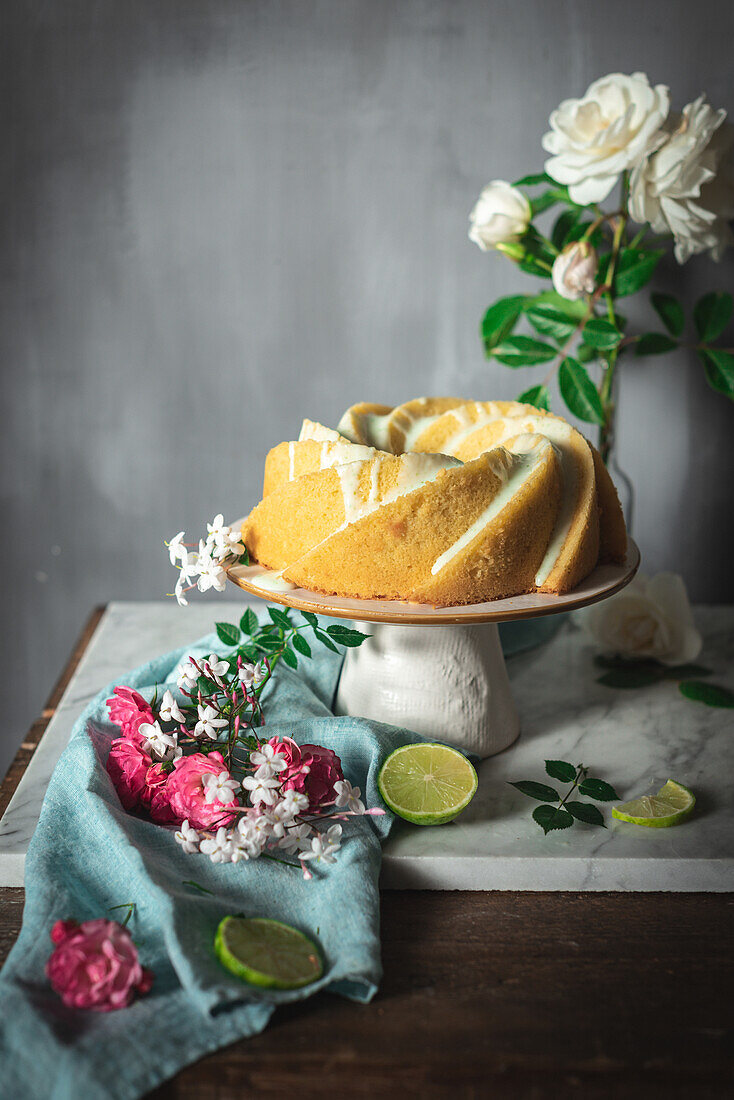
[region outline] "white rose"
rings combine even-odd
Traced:
[[[635,73],[630,76],[617,73],[602,78],[591,84],[583,98],[564,100],[549,118],[551,129],[542,139],[543,148],[553,156],[545,163],[545,171],[560,183],[569,185],[569,193],[572,200],[582,205],[605,200],[623,170],[634,167],[664,138],[659,131],[669,111],[669,89],[663,85],[651,87],[645,73]]]
[[[566,246],[554,261],[552,269],[552,281],[556,292],[566,299],[573,301],[593,293],[595,286],[595,279],[598,268],[598,259],[595,250],[588,242],[578,241]]]
[[[576,613],[575,618],[600,648],[606,651],[636,658],[653,658],[665,664],[675,666],[694,660],[699,655],[702,645],[702,638],[695,627],[684,582],[677,573],[659,573],[651,579],[639,574],[621,593]]]
[[[676,259],[682,263],[695,253],[711,251],[714,259],[719,260],[733,239],[728,222],[734,215],[734,180],[730,156],[734,139],[734,128],[725,122],[726,110],[713,110],[702,95],[669,120],[666,141],[657,151],[634,170],[630,182],[630,214],[639,223],[649,222],[655,233],[673,233]]]
[[[525,195],[506,181],[494,180],[484,188],[470,216],[471,226],[468,237],[484,251],[496,248],[500,244],[515,241],[524,235],[531,220],[532,213],[529,201]]]

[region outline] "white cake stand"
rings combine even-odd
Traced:
[[[640,551],[630,539],[626,561],[620,565],[601,565],[571,592],[560,596],[535,593],[478,604],[440,608],[402,601],[349,599],[300,589],[278,592],[258,587],[258,577],[267,572],[260,566],[231,566],[227,571],[230,580],[247,592],[271,602],[326,616],[355,620],[370,637],[360,647],[347,650],[336,699],[337,713],[364,717],[414,730],[422,735],[456,745],[486,758],[512,745],[520,732],[518,715],[512,696],[497,627],[499,622],[557,614],[593,604],[616,593],[632,580],[640,563]]]

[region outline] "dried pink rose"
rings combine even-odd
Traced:
[[[128,1007],[136,993],[144,994],[152,987],[153,973],[141,966],[136,948],[128,931],[117,922],[104,919],[96,919],[79,924],[71,920],[55,922],[50,934],[55,947],[46,965],[46,972],[53,988],[68,1007],[104,1012]]]
[[[236,798],[224,803],[217,798],[207,802],[206,791],[202,780],[204,775],[211,774],[218,776],[223,773],[229,774],[220,751],[213,751],[207,754],[197,753],[178,759],[175,763],[173,772],[169,775],[166,787],[170,808],[178,824],[188,819],[190,826],[196,829],[211,829],[229,825],[235,816],[225,811],[240,805]]]
[[[306,795],[309,801],[309,810],[315,811],[335,800],[334,784],[344,779],[340,759],[333,751],[322,746],[308,744],[299,746],[290,738],[281,739],[274,737],[268,742],[276,751],[284,756],[287,767],[277,775],[284,790],[292,789]]]
[[[123,686],[114,687],[113,697],[106,701],[109,712],[110,720],[121,728],[123,737],[135,737],[138,733],[139,726],[143,723],[154,722],[154,715],[150,706],[140,694],[131,688]]]

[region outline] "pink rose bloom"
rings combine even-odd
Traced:
[[[152,765],[151,757],[142,749],[139,743],[126,737],[113,740],[107,762],[107,770],[124,808],[129,811],[140,808],[146,789],[146,777]]]
[[[280,740],[275,736],[268,743],[286,758],[287,768],[278,775],[284,790],[293,789],[305,795],[309,801],[309,810],[315,811],[335,800],[334,784],[344,778],[339,757],[331,750],[321,746],[308,744],[299,746],[290,738]]]
[[[179,822],[169,806],[168,780],[169,776],[160,763],[153,763],[151,757],[141,747],[141,737],[135,740],[122,737],[113,741],[107,762],[107,770],[123,806],[128,811],[141,810],[148,813],[153,821],[160,824],[171,824]]]
[[[208,754],[196,753],[179,759],[175,762],[174,771],[168,776],[167,789],[170,808],[176,821],[180,823],[187,818],[194,829],[215,829],[221,826],[229,826],[235,815],[223,811],[241,805],[236,799],[223,803],[217,797],[211,802],[206,801],[206,794],[202,779],[205,774],[219,775],[223,772],[229,775],[220,751],[213,751]]]
[[[55,947],[46,965],[46,972],[53,988],[68,1007],[105,1012],[129,1006],[136,992],[142,994],[151,989],[153,974],[140,965],[137,950],[128,931],[116,922],[104,919],[96,919],[79,924],[75,921],[56,921],[50,933]]]
[[[139,693],[128,687],[119,686],[114,688],[113,697],[107,700],[110,720],[121,728],[123,737],[133,738],[137,736],[139,727],[144,722],[151,722],[155,720],[151,707]]]
[[[159,824],[176,824],[180,823],[170,806],[170,793],[168,782],[170,773],[163,770],[161,763],[155,763],[148,769],[145,779],[145,788],[143,792],[141,801],[153,821]]]

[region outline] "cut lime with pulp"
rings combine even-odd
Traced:
[[[478,781],[475,769],[462,753],[443,744],[422,743],[405,745],[393,751],[382,766],[378,778],[378,787],[383,800],[394,813],[413,824],[424,825],[437,825],[447,823],[457,816],[471,801],[477,788]]]
[[[654,795],[644,796],[612,808],[612,816],[616,819],[647,827],[662,828],[677,825],[688,817],[694,808],[696,800],[694,795],[688,788],[672,780],[668,780],[664,786]]]
[[[298,930],[288,925],[272,919],[227,916],[218,925],[214,944],[217,957],[225,968],[242,980],[259,987],[278,989],[295,989],[317,980],[324,973],[319,951],[315,944]]]

